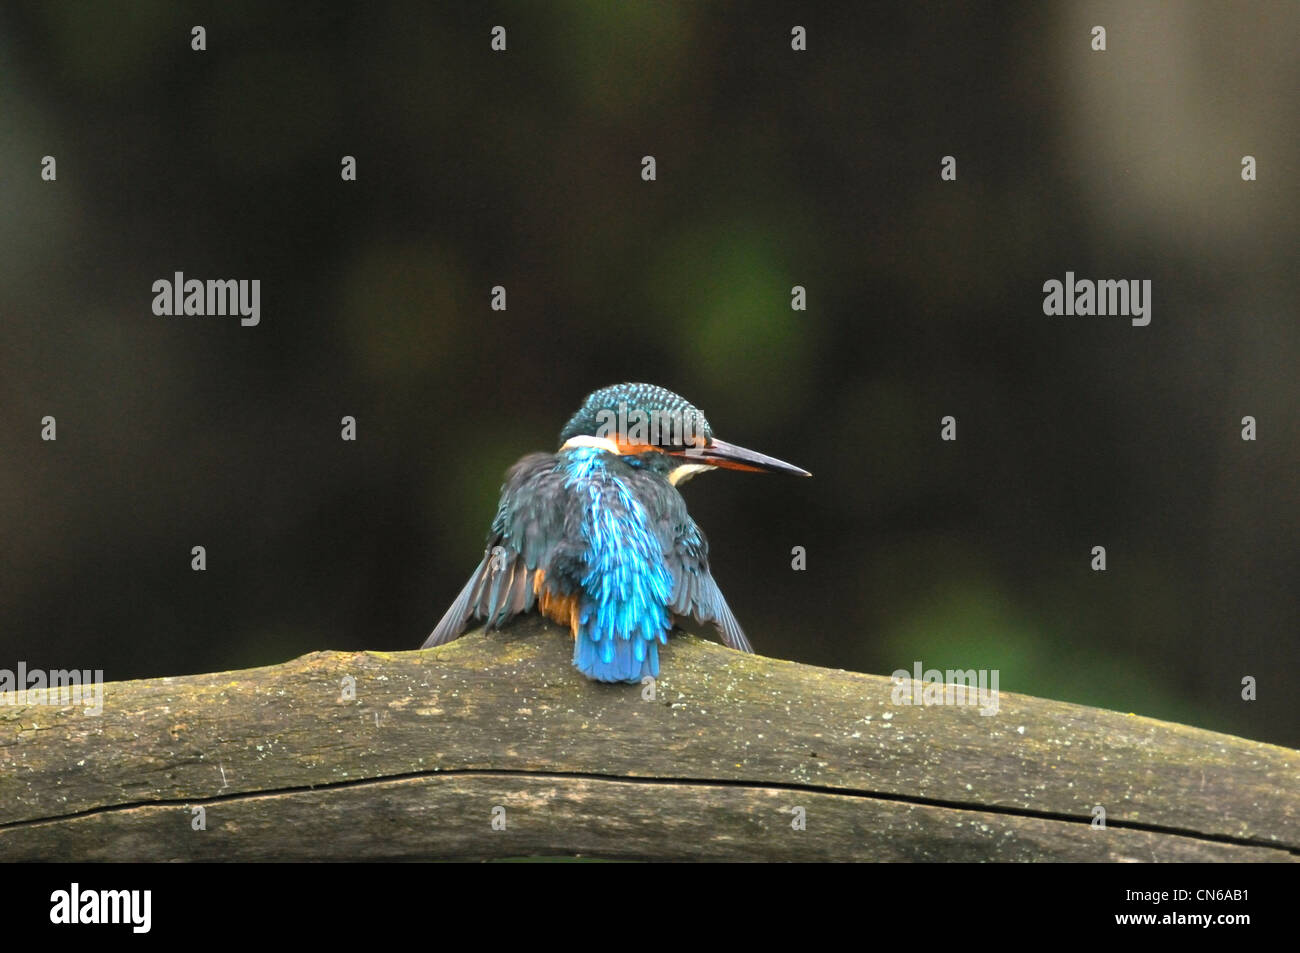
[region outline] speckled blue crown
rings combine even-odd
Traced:
[[[679,395],[660,386],[644,383],[623,383],[602,388],[589,395],[561,432],[560,439],[562,443],[577,435],[605,436],[611,419],[618,420],[636,412],[657,416],[661,419],[673,421],[674,427],[655,428],[654,433],[663,435],[647,442],[657,445],[679,445],[669,436],[682,433],[690,434],[708,441],[712,439],[712,429],[703,413]]]

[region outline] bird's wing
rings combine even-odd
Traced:
[[[752,653],[753,649],[712,576],[707,563],[707,542],[700,549],[679,540],[674,556],[669,557],[668,564],[674,579],[674,598],[670,609],[678,615],[692,617],[696,622],[713,624],[725,645],[743,652]]]
[[[563,549],[567,495],[563,474],[555,470],[555,456],[547,454],[536,454],[523,458],[508,474],[483,559],[423,645],[423,649],[452,641],[463,633],[471,618],[486,619],[488,627],[498,627],[517,614],[531,610],[541,592],[562,593],[567,575],[549,572],[558,552]]]
[[[490,548],[461,591],[420,648],[428,648],[440,645],[453,640],[462,634],[477,602],[478,595],[488,577],[492,554]]]
[[[687,514],[684,501],[674,488],[668,487],[669,493],[663,493],[657,522],[666,564],[673,578],[673,595],[669,609],[679,616],[692,618],[699,623],[713,624],[724,644],[740,651],[752,653],[752,648],[711,574],[708,564],[708,542],[703,532]]]
[[[691,616],[701,623],[712,623],[718,631],[725,645],[743,652],[752,653],[753,649],[712,576],[705,566],[699,586],[699,593]]]

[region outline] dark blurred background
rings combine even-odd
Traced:
[[[0,17],[0,666],[103,668],[110,679],[231,669],[281,661],[315,649],[415,649],[478,562],[504,470],[525,452],[555,448],[560,427],[590,389],[627,379],[663,383],[704,408],[720,436],[812,469],[812,481],[717,472],[684,488],[693,514],[712,538],[714,573],[759,652],[874,673],[924,666],[1000,669],[1002,688],[1145,714],[1291,745],[1300,744],[1300,697],[1292,688],[1300,626],[1297,229],[1298,7],[1294,2],[820,5],[634,2],[330,6],[158,3],[5,5]],[[151,283],[178,270],[190,277],[261,279],[261,326],[244,329],[234,317],[155,317]],[[1153,321],[1043,315],[1043,284],[1065,274],[1153,281]],[[1241,181],[1241,156],[1258,158],[1259,181]],[[958,441],[939,440],[942,416],[958,418]],[[42,416],[57,417],[58,442],[40,441]],[[1240,700],[1242,676],[1258,678],[1259,701]],[[341,416],[357,417],[359,440],[340,440]],[[41,156],[57,157],[57,182],[40,180]],[[358,181],[340,180],[341,156],[356,156]],[[790,50],[793,25],[807,27],[808,52]],[[495,24],[507,27],[507,53],[488,48]],[[940,181],[942,156],[956,156],[958,181]],[[1090,570],[1092,546],[1107,547],[1108,571]],[[808,571],[791,571],[791,547],[807,547]],[[640,158],[656,156],[658,181],[642,182]],[[193,545],[207,547],[208,571],[190,570]],[[507,288],[508,311],[489,309],[492,286]],[[1258,418],[1258,441],[1240,439],[1242,416]],[[794,284],[807,287],[808,311],[790,310]],[[1091,51],[1092,26],[1107,27],[1107,52]],[[207,52],[190,50],[193,25],[206,27]]]

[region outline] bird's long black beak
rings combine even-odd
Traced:
[[[737,470],[755,472],[781,472],[810,478],[811,473],[798,467],[775,458],[713,438],[705,447],[691,447],[674,455],[702,464]]]

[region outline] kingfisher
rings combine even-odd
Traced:
[[[587,677],[596,681],[634,683],[659,674],[659,649],[678,620],[688,618],[715,626],[724,645],[743,652],[754,651],[709,571],[707,538],[691,517],[678,487],[696,474],[718,468],[811,476],[799,467],[719,440],[702,412],[672,391],[650,384],[625,382],[590,393],[562,430],[558,452],[527,454],[508,471],[481,562],[421,647],[439,646],[462,635],[472,617],[496,629],[517,615],[534,610],[568,628],[574,640],[573,665]]]

